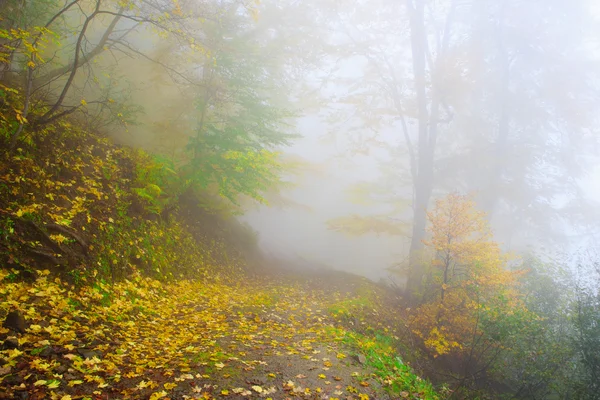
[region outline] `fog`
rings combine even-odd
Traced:
[[[175,384],[138,380],[145,368],[154,380],[185,371],[209,384],[183,385],[202,396],[288,395],[370,397],[359,391],[368,388],[390,391],[384,398],[446,398],[599,399],[600,387],[600,87],[600,5],[594,0],[6,0],[0,3],[0,139],[5,145],[1,162],[0,255],[6,262],[0,303],[24,339],[8,336],[6,323],[1,329],[0,381],[19,391],[103,389],[117,383],[114,393],[155,398],[184,395]],[[123,371],[115,364],[82,386],[61,384],[55,358],[65,343],[40,339],[75,337],[75,329],[88,322],[95,325],[69,348],[123,360]],[[156,335],[168,341],[174,328],[187,335],[171,342],[172,357],[130,363],[121,345]],[[88,317],[74,322],[68,315],[111,317],[109,328],[130,332],[118,343],[95,340],[102,328]],[[292,359],[255,363],[254,354],[284,355],[301,355],[308,375],[285,372]],[[327,357],[321,374],[317,353],[324,349],[348,368],[362,367],[343,383]],[[257,379],[220,370],[235,359]],[[410,374],[414,370],[431,380],[441,396],[426,397],[428,382]],[[42,297],[48,299],[49,324],[37,308]],[[17,279],[31,280],[40,275],[28,290]],[[55,331],[57,317],[68,334]],[[313,373],[313,389],[303,380]]]
[[[276,2],[191,1],[172,2],[150,1],[130,10],[129,16],[116,18],[110,12],[92,19],[82,47],[89,52],[104,46],[92,63],[76,76],[66,98],[74,105],[85,99],[89,106],[85,120],[110,134],[117,142],[144,148],[182,165],[190,160],[189,143],[202,137],[204,118],[212,118],[217,146],[223,117],[237,114],[241,103],[227,102],[239,94],[264,97],[263,103],[294,111],[285,117],[262,108],[248,109],[242,118],[257,120],[252,130],[271,117],[268,133],[252,132],[246,135],[270,138],[254,147],[281,151],[283,160],[302,161],[284,174],[289,187],[265,195],[272,207],[244,201],[243,219],[259,233],[259,246],[268,254],[322,268],[345,270],[377,280],[390,276],[389,267],[407,266],[426,236],[426,212],[436,199],[450,192],[471,193],[481,209],[487,212],[497,239],[505,250],[523,254],[549,247],[569,250],[595,241],[599,217],[600,179],[598,120],[600,57],[599,6],[593,1],[416,1],[280,1]],[[61,40],[72,45],[46,51],[53,61],[69,58],[78,38],[65,33]],[[89,8],[70,8],[64,15],[73,26],[80,26]],[[67,78],[50,80],[45,90],[57,94]],[[275,134],[300,134],[286,145]],[[156,17],[168,11],[177,16],[170,19]],[[242,84],[255,85],[246,92]]]
[[[342,270],[363,275],[372,279],[389,278],[387,268],[398,262],[407,252],[406,244],[401,238],[384,235],[369,234],[357,237],[329,230],[326,223],[329,219],[367,212],[378,211],[376,206],[367,207],[351,204],[348,200],[347,190],[354,183],[376,180],[379,174],[378,164],[367,156],[359,156],[347,157],[343,156],[339,143],[332,143],[325,138],[323,132],[327,132],[327,126],[316,118],[306,118],[299,123],[298,127],[303,136],[288,152],[305,157],[308,161],[320,165],[320,169],[324,173],[304,173],[297,179],[295,188],[285,193],[297,202],[306,205],[309,209],[277,208],[263,206],[246,214],[243,219],[260,233],[260,246],[266,253],[293,260],[302,259],[308,264]]]
[[[426,26],[430,48],[428,74],[438,74],[437,82],[444,97],[445,121],[439,124],[438,145],[435,151],[433,197],[455,190],[473,193],[490,216],[496,237],[505,250],[521,254],[560,249],[567,252],[593,244],[597,239],[599,184],[597,117],[594,110],[598,104],[598,9],[592,2],[478,2],[428,2]],[[286,151],[321,165],[324,173],[306,173],[288,195],[312,211],[262,207],[243,216],[260,234],[261,247],[270,253],[296,257],[377,279],[390,277],[389,267],[408,261],[410,233],[392,236],[366,230],[364,235],[351,235],[328,229],[328,221],[339,217],[385,215],[391,222],[403,217],[402,212],[390,212],[388,199],[403,199],[412,207],[407,136],[415,147],[419,133],[412,87],[411,57],[407,17],[401,6],[393,7],[387,15],[358,5],[337,22],[334,41],[354,55],[336,63],[322,90],[325,108],[298,121],[297,126],[303,137]],[[347,190],[365,181],[380,186],[372,201],[354,204]],[[392,110],[396,89],[403,92],[404,113]],[[490,171],[497,167],[503,171],[494,178]],[[399,119],[409,127],[404,137]],[[448,55],[442,55],[445,35]],[[338,115],[333,122],[324,116]],[[340,5],[337,16],[345,12]]]

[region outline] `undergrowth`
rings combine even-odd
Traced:
[[[429,381],[424,380],[414,373],[411,367],[402,361],[397,352],[398,340],[382,332],[367,336],[345,329],[331,327],[327,329],[329,335],[342,342],[355,351],[357,358],[359,354],[364,355],[364,364],[372,369],[375,375],[379,377],[388,391],[393,394],[402,398],[415,398],[440,399]]]
[[[163,158],[147,154],[140,150],[115,145],[101,135],[83,131],[77,124],[63,120],[47,126],[33,137],[25,136],[14,152],[0,152],[0,265],[23,272],[20,277],[35,279],[35,271],[46,269],[76,284],[88,284],[99,279],[114,282],[130,276],[137,271],[159,279],[196,278],[213,276],[207,271],[218,264],[221,269],[241,269],[243,261],[235,255],[225,255],[231,248],[222,243],[225,237],[199,237],[188,231],[187,226],[196,215],[186,214],[186,227],[178,219],[179,197],[185,189],[194,196],[191,188],[178,184],[172,164]],[[11,126],[6,118],[1,127],[0,141],[6,146]]]

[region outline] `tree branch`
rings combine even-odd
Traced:
[[[37,80],[41,82],[35,86],[38,88],[46,85],[55,79],[71,71],[71,74],[83,65],[90,62],[91,60],[104,51],[105,45],[117,24],[124,15],[120,13],[114,13],[115,16],[107,28],[98,44],[88,53],[84,55],[80,60],[79,53],[81,49],[81,43],[88,25],[92,19],[103,12],[99,10],[100,0],[98,0],[96,11],[86,19],[80,33],[77,43],[74,62],[64,67],[56,68]]]
[[[116,45],[120,45],[126,48],[130,51],[156,64],[173,73],[181,78],[190,84],[195,86],[204,87],[204,85],[194,81],[187,77],[182,73],[171,67],[157,60],[152,58],[138,50],[132,47],[125,42],[117,40],[110,40],[112,47],[116,47]],[[119,50],[125,54],[129,55],[123,50],[116,48]]]
[[[48,123],[52,116],[62,104],[72,84],[77,71],[80,65],[79,62],[82,43],[87,29],[90,23],[98,14],[101,2],[101,0],[97,0],[94,12],[89,16],[86,19],[79,34],[75,49],[75,55],[72,69],[60,95],[58,99],[52,107],[35,122],[36,127]],[[110,29],[110,26],[105,33],[106,35]]]
[[[45,224],[48,229],[60,232],[70,236],[81,245],[85,253],[87,253],[88,245],[79,235],[66,228],[63,226],[57,224],[51,223],[49,224]]]

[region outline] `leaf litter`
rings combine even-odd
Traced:
[[[25,333],[18,336],[18,347],[0,350],[0,394],[0,398],[57,399],[230,399],[264,398],[269,399],[305,398],[316,399],[363,399],[394,398],[383,388],[389,382],[346,354],[351,351],[343,339],[345,333],[331,307],[350,298],[348,293],[311,288],[311,284],[265,278],[250,278],[230,283],[187,280],[165,283],[139,275],[112,285],[100,282],[91,287],[74,287],[42,271],[34,283],[1,281],[0,286],[0,306],[2,310],[17,309],[25,316],[28,326]],[[0,334],[5,338],[14,333],[0,327]],[[411,398],[422,398],[416,392]]]

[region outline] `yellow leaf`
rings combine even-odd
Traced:
[[[254,385],[256,386],[252,386],[252,389],[258,393],[262,393],[263,392],[263,388],[260,386]]]
[[[167,392],[163,391],[159,392],[155,392],[150,396],[150,400],[157,400],[159,399],[167,396]]]
[[[55,389],[59,387],[60,385],[60,381],[56,380],[54,380],[46,386],[51,389]]]

